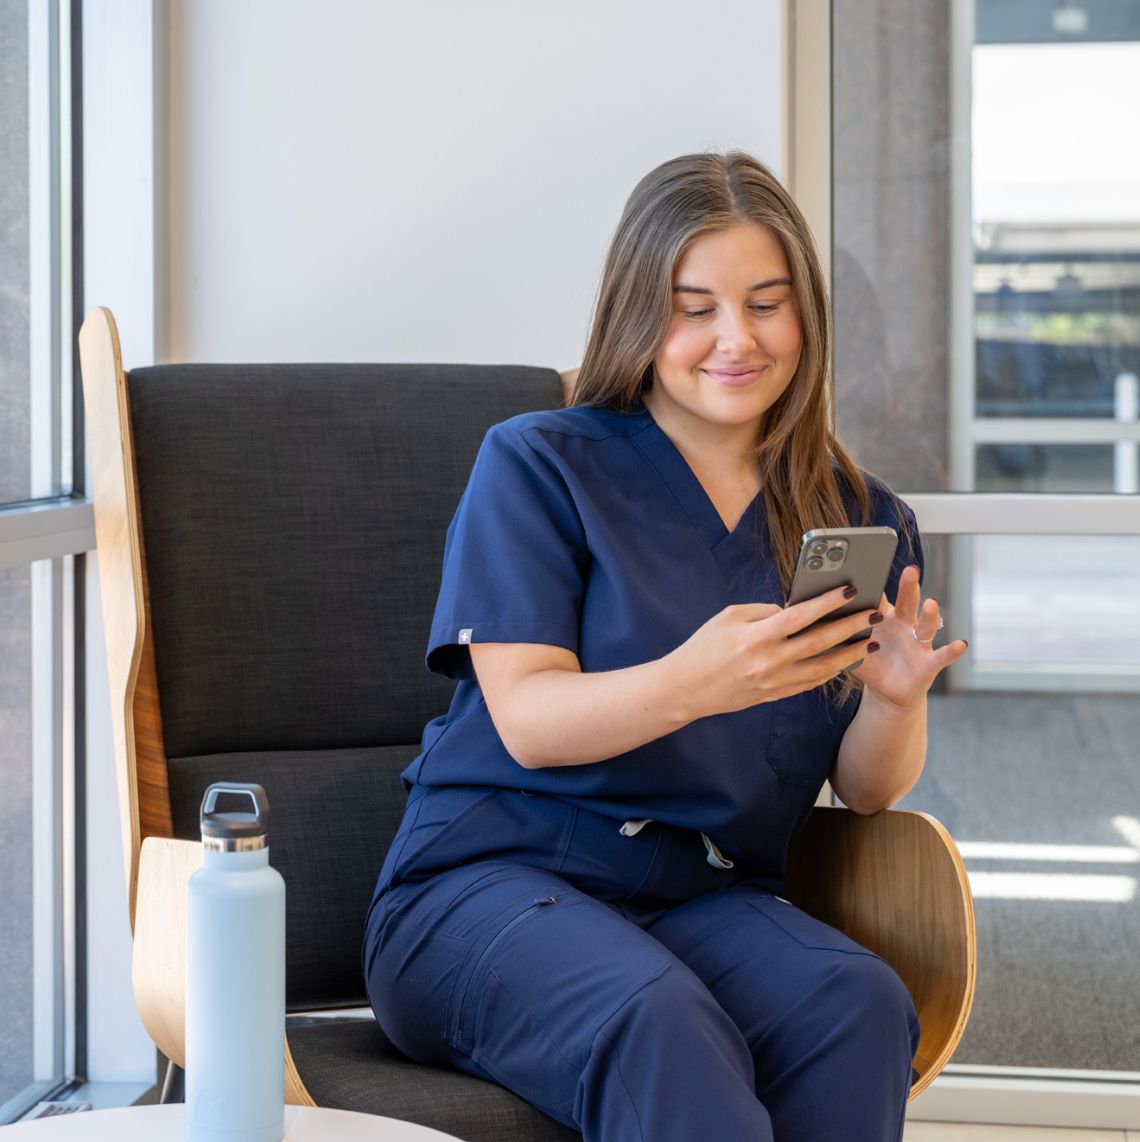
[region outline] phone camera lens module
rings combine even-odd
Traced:
[[[811,551],[812,555],[822,555],[827,549],[827,539],[817,539],[811,546],[809,550]]]
[[[839,546],[830,548],[827,552],[827,558],[832,563],[838,563],[842,561],[845,555],[844,547]]]
[[[824,565],[823,559],[817,555],[811,555],[805,563],[809,571],[818,571],[822,569]]]

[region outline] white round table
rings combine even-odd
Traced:
[[[167,1104],[73,1113],[38,1119],[1,1128],[6,1131],[4,1142],[17,1142],[16,1133],[32,1142],[104,1139],[115,1142],[183,1142],[185,1130],[185,1104]],[[461,1142],[452,1136],[418,1125],[383,1117],[326,1108],[285,1106],[285,1142]]]

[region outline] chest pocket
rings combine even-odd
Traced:
[[[820,688],[775,702],[766,760],[782,783],[818,791],[834,766],[841,740],[857,709],[857,702],[852,701],[843,705],[829,701]]]

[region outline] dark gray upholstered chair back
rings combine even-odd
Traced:
[[[447,708],[451,685],[427,672],[423,659],[438,583],[445,532],[487,427],[519,412],[556,406],[562,395],[554,370],[514,366],[408,365],[187,365],[134,369],[130,375],[131,412],[159,689],[175,836],[196,840],[201,793],[213,780],[258,780],[270,797],[270,859],[284,875],[288,894],[287,986],[290,1011],[364,1003],[359,951],[370,893],[405,800],[398,774],[417,752],[423,725]]]

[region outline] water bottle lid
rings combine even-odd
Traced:
[[[202,836],[227,839],[258,837],[266,835],[268,830],[269,805],[265,791],[261,785],[253,783],[223,783],[212,783],[206,790],[201,806],[200,823]],[[218,797],[224,793],[245,797],[251,802],[252,811],[234,811],[220,812],[215,809]]]

